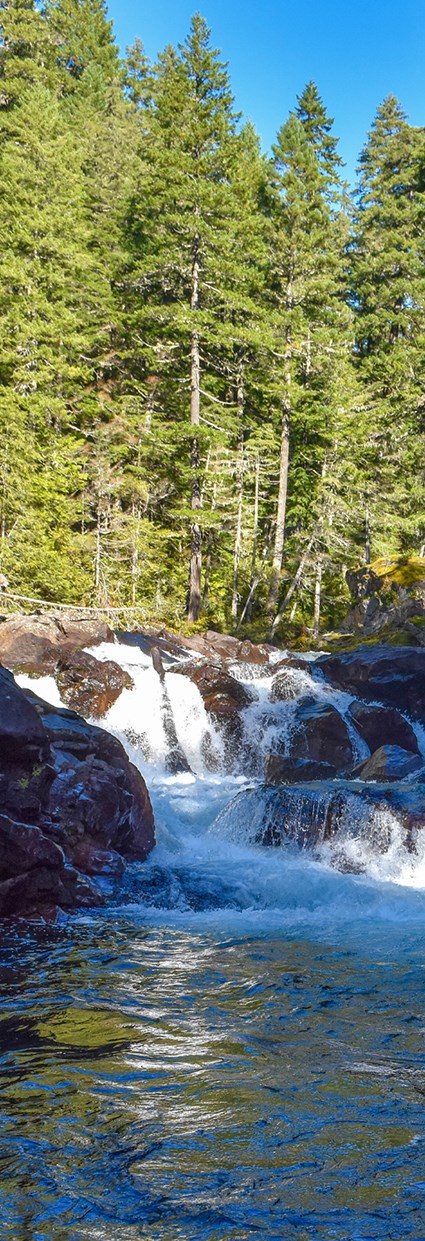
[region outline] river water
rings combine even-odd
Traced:
[[[385,856],[368,854],[360,841],[363,874],[337,873],[324,850],[316,855],[255,846],[233,798],[248,783],[255,787],[256,773],[207,773],[203,766],[205,730],[224,761],[222,738],[212,733],[193,683],[173,672],[166,677],[179,739],[196,774],[171,777],[164,770],[166,744],[161,725],[159,681],[143,654],[125,649],[118,655],[135,677],[135,690],[125,691],[107,719],[146,774],[156,813],[158,845],[146,864],[129,868],[124,884],[103,909],[65,919],[61,926],[3,933],[0,977],[2,1082],[0,1148],[1,1238],[7,1241],[245,1241],[254,1237],[284,1241],[425,1241],[425,1062],[424,1058],[425,866],[422,855],[406,855],[395,830]],[[252,681],[259,697],[246,714],[247,751],[268,749],[270,722],[266,679]],[[46,683],[38,689],[54,700],[57,687]],[[281,713],[290,722],[291,706],[282,704]]]

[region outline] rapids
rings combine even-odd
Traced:
[[[368,810],[359,824],[348,797],[341,847],[356,874],[337,871],[332,844],[324,841],[314,851],[263,847],[255,843],[256,823],[264,814],[263,766],[277,732],[290,739],[296,699],[270,703],[271,669],[242,665],[231,670],[255,695],[243,714],[243,745],[233,766],[221,733],[212,726],[196,686],[165,658],[167,689],[179,743],[192,772],[169,775],[160,680],[144,647],[122,643],[93,648],[96,658],[113,658],[131,673],[135,687],[124,691],[101,724],[118,735],[148,783],[156,819],[158,844],[146,863],[128,868],[123,884],[103,909],[65,919],[62,928],[6,933],[2,951],[0,1032],[3,1076],[2,1174],[3,1236],[9,1241],[246,1241],[253,1236],[289,1241],[424,1241],[425,1064],[424,1057],[425,840],[408,854],[398,822],[390,812]],[[351,698],[315,679],[308,657],[304,669],[292,671],[296,690],[332,702],[345,717]],[[57,705],[60,700],[55,680],[17,678]],[[368,751],[350,724],[358,759]],[[329,793],[323,788],[317,814]]]

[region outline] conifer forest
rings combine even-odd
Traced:
[[[236,112],[228,68],[203,17],[196,13],[184,44],[166,47],[156,64],[150,64],[138,39],[122,59],[102,0],[3,0],[0,4],[1,150],[0,568],[12,591],[46,600],[138,609],[145,620],[181,628],[185,622],[256,635],[308,631],[311,636],[335,626],[347,607],[346,570],[388,555],[420,556],[424,549],[425,309],[425,129],[412,126],[394,95],[379,101],[359,158],[357,187],[349,192],[331,116],[315,82],[302,83],[289,116],[284,115],[271,152],[263,153],[254,126]]]

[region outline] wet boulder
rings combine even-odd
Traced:
[[[400,747],[413,753],[418,753],[418,742],[412,726],[396,708],[373,706],[369,706],[362,702],[354,701],[349,705],[349,714],[357,731],[366,743],[372,753],[384,745]]]
[[[351,773],[354,778],[358,778],[364,781],[384,781],[403,780],[410,775],[421,770],[423,766],[423,760],[420,756],[395,745],[383,745],[374,752],[371,757],[356,766]]]
[[[11,768],[30,767],[34,762],[46,760],[49,754],[49,742],[42,724],[34,707],[27,699],[15,682],[10,672],[0,667],[0,758],[1,768],[9,773]]]
[[[288,701],[296,699],[300,693],[300,681],[299,670],[290,665],[279,671],[273,679],[270,694],[270,701],[274,703],[280,701]],[[306,672],[305,665],[303,671]]]
[[[94,646],[104,641],[114,641],[113,631],[105,623],[94,619],[89,621],[76,620],[64,613],[60,616],[14,615],[0,622],[0,659],[3,665],[11,671],[42,675],[54,674],[61,651],[70,652],[86,646]]]
[[[241,713],[254,699],[255,695],[231,675],[215,664],[191,664],[186,666],[180,666],[178,670],[181,674],[188,676],[197,687],[205,705],[206,710],[213,720],[224,732],[227,738],[234,744],[239,744],[243,731]]]
[[[101,661],[86,652],[65,650],[60,653],[57,659],[57,672],[56,677],[62,699],[72,710],[90,717],[103,717],[119,696],[124,688],[130,688],[133,683],[129,674],[113,661]]]
[[[311,695],[305,695],[298,700],[294,712],[292,728],[289,744],[282,737],[282,746],[276,745],[276,752],[292,760],[304,759],[317,763],[331,764],[334,769],[340,773],[350,770],[353,763],[353,750],[346,723],[333,705],[316,699]]]
[[[319,785],[307,783],[291,784],[275,787],[264,785],[241,791],[217,818],[214,830],[245,843],[254,843],[267,847],[285,847],[310,850],[320,854],[323,845],[332,848],[327,855],[338,869],[357,870],[356,853],[351,850],[350,842],[357,841],[377,855],[387,852],[395,830],[408,853],[415,850],[420,834],[425,828],[425,787],[404,782],[370,784],[347,780]]]
[[[312,670],[314,675],[324,678],[327,682],[368,702],[376,702],[392,707],[416,720],[425,720],[425,649],[382,645],[372,646],[362,646],[351,652],[321,656],[314,664]]]
[[[268,756],[266,763],[265,777],[267,785],[278,785],[286,783],[314,782],[332,780],[337,776],[337,770],[334,765],[325,761],[321,762],[306,758],[289,758],[279,754],[273,753]]]
[[[0,795],[2,810],[0,817],[0,916],[41,916],[54,921],[55,909],[68,909],[101,904],[104,898],[92,877],[101,874],[117,879],[124,866],[124,859],[143,861],[154,845],[154,820],[148,792],[142,776],[132,765],[118,739],[63,708],[57,709],[16,685],[10,672],[0,668]]]

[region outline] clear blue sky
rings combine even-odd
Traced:
[[[255,125],[267,150],[306,82],[314,78],[330,115],[335,117],[334,131],[340,139],[340,152],[346,163],[348,177],[353,180],[357,158],[379,102],[390,92],[399,98],[413,125],[425,125],[425,0],[331,0],[275,0],[202,0],[151,0],[146,5],[135,0],[109,0],[109,15],[113,19],[116,36],[122,49],[139,35],[151,60],[169,43],[183,42],[189,27],[191,15],[198,8],[212,29],[213,42],[228,62],[237,106]]]

